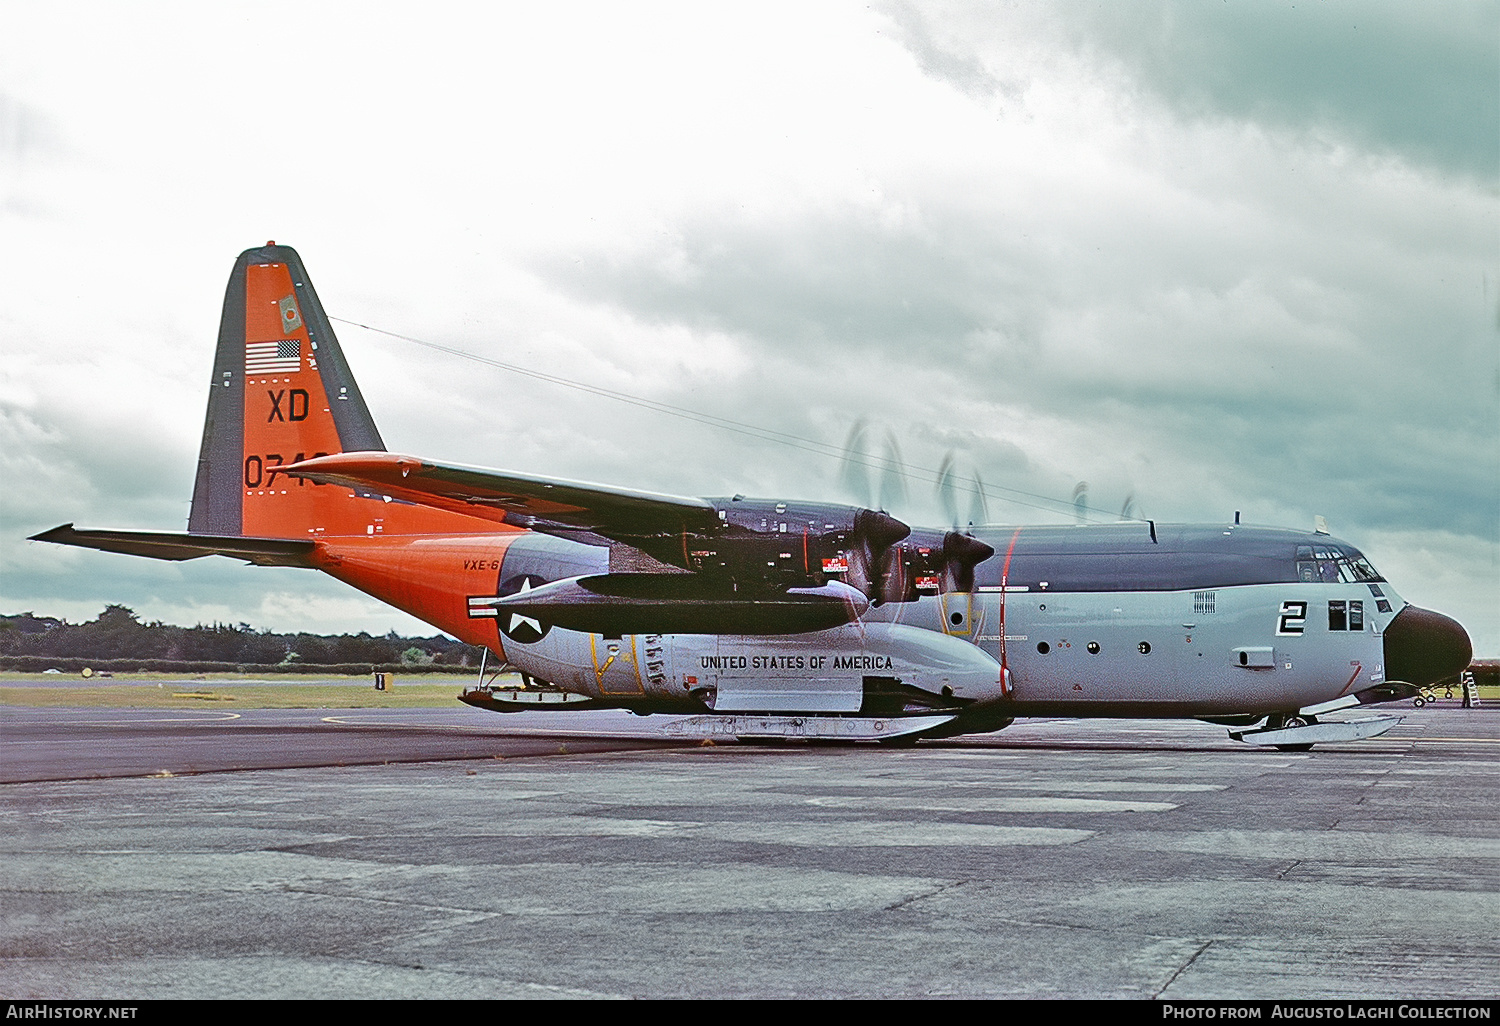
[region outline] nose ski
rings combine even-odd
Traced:
[[[1256,745],[1294,751],[1310,749],[1313,744],[1363,740],[1383,735],[1405,719],[1402,715],[1387,714],[1342,721],[1319,721],[1313,716],[1289,716],[1277,725],[1269,718],[1262,726],[1249,730],[1229,730],[1229,736],[1233,739]]]

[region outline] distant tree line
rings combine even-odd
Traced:
[[[26,613],[0,617],[0,661],[13,669],[29,669],[35,660],[94,661],[102,665],[117,665],[122,661],[138,661],[152,669],[164,669],[166,663],[325,668],[360,666],[448,669],[479,665],[480,649],[439,635],[425,638],[404,637],[394,632],[379,637],[366,633],[326,636],[307,633],[285,634],[256,630],[245,623],[182,627],[159,622],[143,623],[132,609],[122,605],[108,605],[96,620],[75,624],[59,619]]]

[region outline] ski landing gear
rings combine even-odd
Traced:
[[[1281,751],[1300,752],[1310,751],[1315,743],[1362,740],[1384,734],[1405,718],[1401,716],[1381,715],[1354,720],[1320,722],[1315,716],[1297,712],[1270,715],[1261,725],[1251,729],[1229,731],[1230,738],[1252,744],[1276,748]]]

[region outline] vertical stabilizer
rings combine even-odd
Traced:
[[[192,534],[271,538],[474,530],[471,519],[392,503],[379,496],[292,478],[277,468],[313,457],[344,452],[384,451],[385,447],[299,255],[292,248],[270,244],[243,252],[234,266],[225,297],[188,527]]]
[[[188,527],[190,533],[259,536],[303,535],[309,525],[293,522],[294,515],[318,504],[304,485],[299,503],[254,501],[291,494],[299,483],[275,471],[276,466],[323,453],[385,449],[298,253],[289,247],[270,244],[240,254],[226,291]]]

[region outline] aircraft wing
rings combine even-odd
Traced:
[[[69,523],[35,535],[30,539],[161,559],[179,561],[217,554],[244,559],[255,565],[312,567],[311,557],[315,546],[311,540],[289,540],[150,532],[94,530],[77,530]]]
[[[455,465],[443,465],[388,452],[352,452],[313,458],[279,468],[281,473],[319,483],[334,484],[502,523],[552,533],[576,534],[585,531],[616,540],[708,531],[720,526],[716,508],[706,500],[645,492]]]

